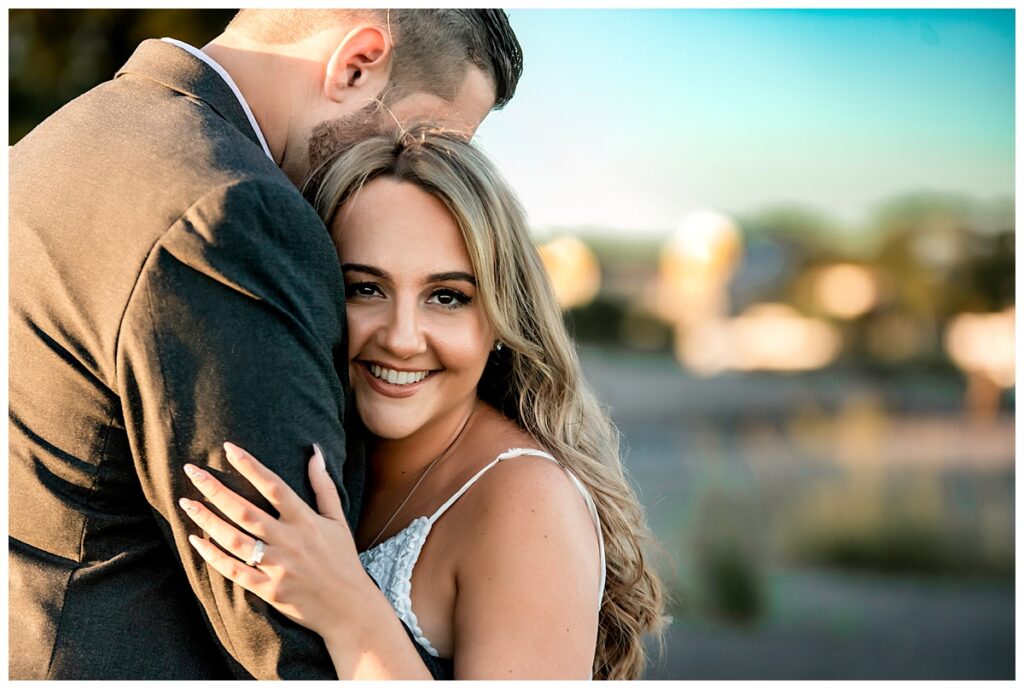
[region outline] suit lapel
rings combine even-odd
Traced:
[[[115,75],[115,79],[127,74],[139,76],[155,81],[173,90],[204,102],[258,145],[262,147],[256,134],[238,99],[223,78],[208,65],[186,51],[172,44],[156,39],[143,41],[126,63]]]

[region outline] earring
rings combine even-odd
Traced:
[[[495,351],[499,351],[503,348],[503,344],[500,340],[495,343],[494,349]]]

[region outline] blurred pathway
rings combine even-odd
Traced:
[[[914,679],[923,680],[1014,679],[1014,592],[1012,583],[958,582],[804,570],[776,574],[770,577],[772,609],[758,625],[748,629],[695,620],[678,620],[667,635],[665,659],[648,670],[646,679],[719,680],[787,680]]]

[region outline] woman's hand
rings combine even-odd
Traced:
[[[389,602],[362,568],[336,489],[325,468],[322,451],[317,444],[308,469],[319,513],[310,508],[288,485],[247,452],[229,442],[224,445],[227,459],[281,515],[276,519],[221,484],[214,476],[192,465],[185,465],[185,472],[208,501],[244,531],[214,514],[201,503],[183,498],[179,502],[187,514],[225,550],[192,534],[188,541],[215,570],[272,605],[290,619],[322,635],[340,679],[431,679]],[[265,543],[262,559],[252,567],[244,562],[254,557],[257,538]]]
[[[209,473],[190,464],[183,468],[202,495],[235,525],[225,521],[199,502],[183,498],[178,502],[190,518],[221,546],[223,550],[194,534],[188,540],[208,564],[227,578],[260,597],[292,620],[327,637],[345,623],[368,588],[380,594],[360,564],[351,531],[346,523],[337,489],[326,471],[322,452],[317,444],[307,470],[316,497],[319,514],[311,508],[281,479],[244,450],[230,443],[224,443],[227,460],[278,512],[281,517],[276,519],[229,489]],[[265,543],[262,560],[253,567],[244,563],[253,557],[257,538]]]

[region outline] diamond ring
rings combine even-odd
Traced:
[[[252,553],[249,558],[245,563],[247,566],[254,567],[258,566],[261,562],[263,558],[266,544],[261,539],[256,539],[254,545]]]

